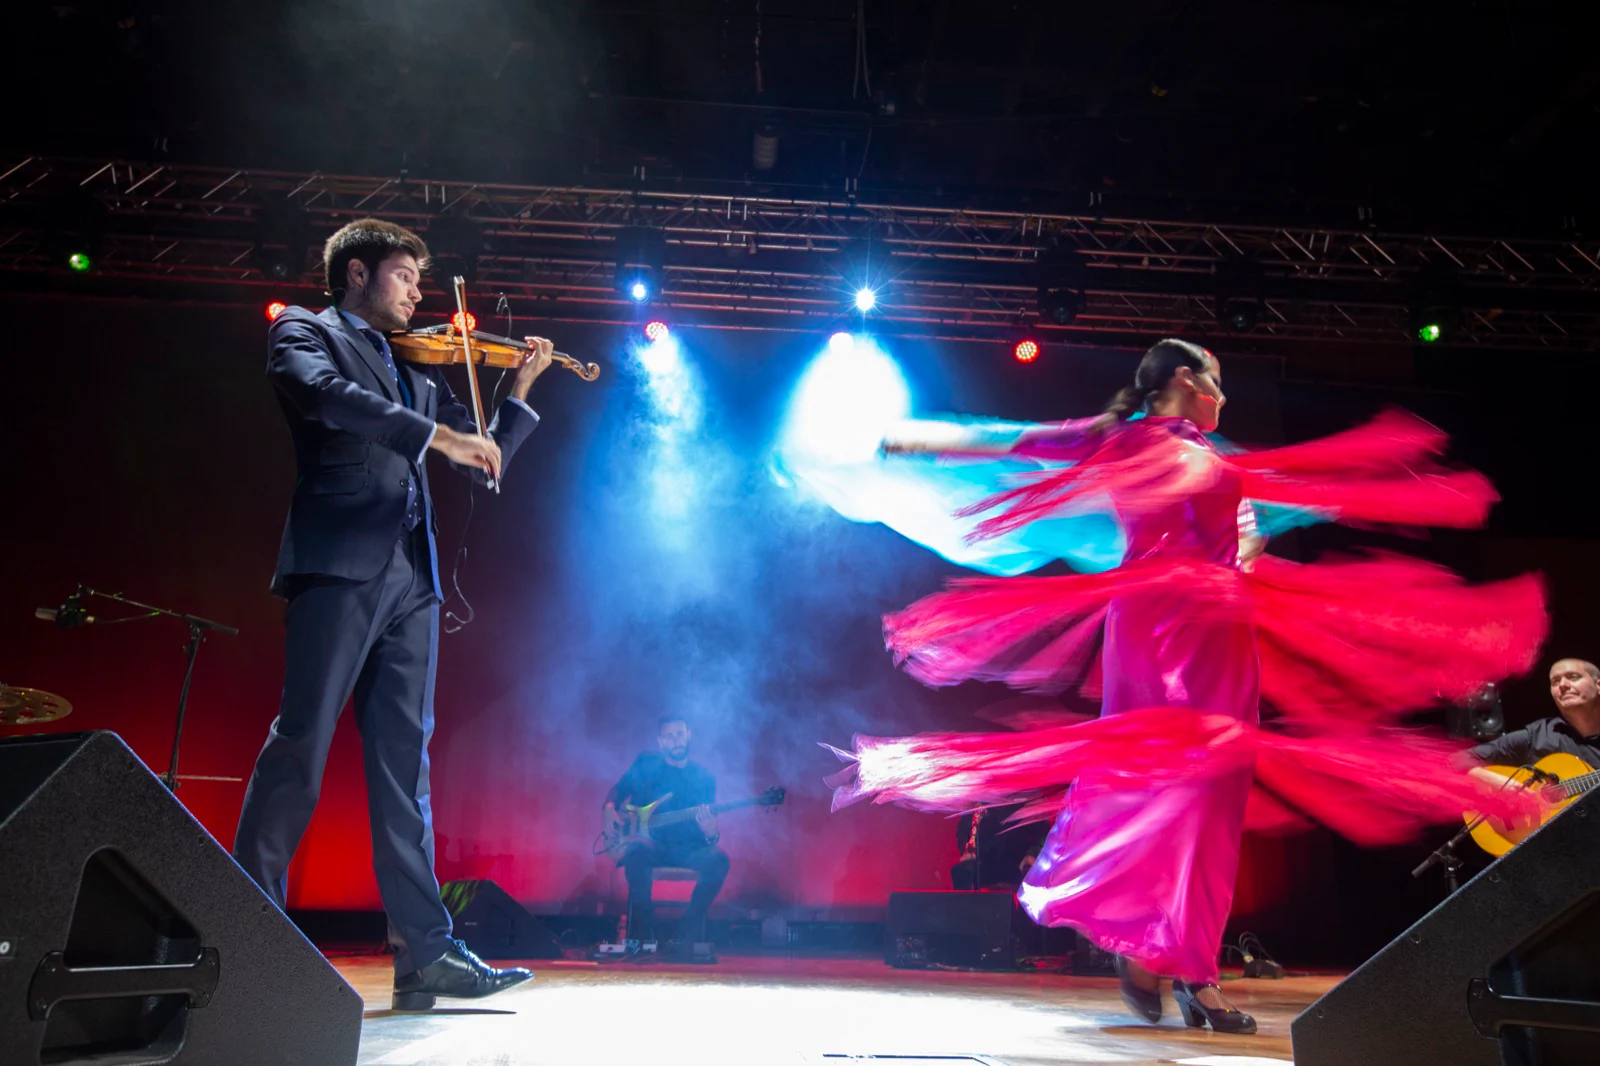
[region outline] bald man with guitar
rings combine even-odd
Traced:
[[[1466,763],[1472,776],[1495,788],[1506,787],[1508,779],[1527,783],[1547,804],[1538,824],[1547,821],[1580,794],[1600,784],[1600,714],[1600,668],[1591,662],[1569,658],[1553,663],[1549,675],[1550,693],[1559,713],[1471,748]],[[1489,819],[1472,831],[1474,840],[1492,855],[1504,854],[1538,825],[1505,826]]]

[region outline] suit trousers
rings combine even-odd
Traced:
[[[433,728],[439,617],[425,530],[422,525],[398,539],[389,563],[373,578],[359,582],[304,575],[289,581],[285,678],[280,710],[249,781],[234,844],[234,858],[281,909],[285,906],[287,870],[315,808],[336,723],[351,695],[362,742],[376,878],[388,921],[397,975],[412,972],[444,956],[452,927],[435,875],[428,750]]]
[[[687,944],[704,941],[709,908],[722,888],[730,869],[730,858],[721,848],[709,843],[671,846],[654,842],[629,849],[622,861],[628,887],[631,938],[649,939],[655,934],[655,911],[652,896],[653,884],[652,871],[658,867],[674,866],[692,869],[697,875],[689,903],[679,922],[678,939]]]

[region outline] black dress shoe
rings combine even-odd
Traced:
[[[395,979],[391,1008],[398,1011],[422,1011],[434,1008],[437,997],[458,998],[479,998],[491,995],[529,980],[534,975],[526,968],[493,969],[471,952],[461,940],[451,939],[445,956],[419,970]]]
[[[1123,1001],[1132,1013],[1151,1023],[1159,1022],[1162,1015],[1162,1004],[1159,983],[1154,991],[1143,989],[1132,981],[1128,967],[1130,962],[1118,954],[1115,958],[1115,968],[1120,980],[1120,990]]]
[[[1214,1032],[1247,1035],[1257,1033],[1257,1021],[1250,1015],[1231,1007],[1224,1009],[1207,1007],[1198,1000],[1198,993],[1207,987],[1216,987],[1215,985],[1195,984],[1179,980],[1173,980],[1173,993],[1188,1027],[1202,1028],[1208,1024]]]

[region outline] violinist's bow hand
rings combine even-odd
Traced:
[[[429,447],[440,452],[458,465],[484,471],[492,481],[499,482],[502,459],[500,448],[494,440],[474,433],[462,433],[440,423]]]

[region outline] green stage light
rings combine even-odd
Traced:
[[[1439,323],[1431,322],[1421,325],[1417,330],[1417,338],[1424,343],[1432,343],[1438,341],[1443,334],[1443,328]]]
[[[88,272],[92,266],[91,256],[84,252],[78,251],[70,254],[67,259],[67,263],[70,269],[76,272]]]

